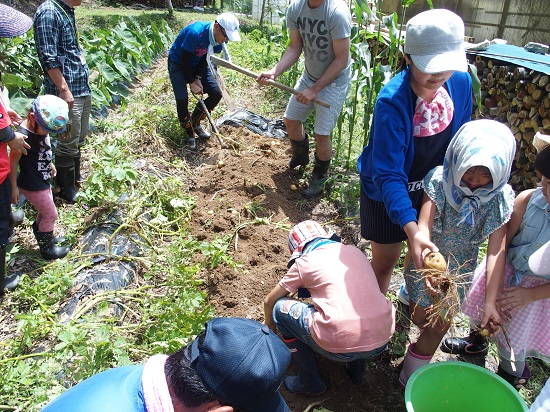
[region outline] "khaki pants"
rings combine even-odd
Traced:
[[[87,96],[75,97],[73,107],[69,113],[71,125],[71,130],[70,137],[65,139],[59,139],[56,146],[55,151],[55,156],[64,156],[75,157],[80,155],[80,148],[84,145],[89,126],[89,119],[91,111],[92,103],[91,95]]]

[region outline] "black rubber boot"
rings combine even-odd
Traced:
[[[287,376],[284,381],[285,388],[291,393],[309,395],[315,396],[324,393],[327,389],[326,385],[319,374],[318,368],[313,350],[306,344],[295,338],[283,340],[291,352],[291,357],[294,364],[298,370],[298,376]]]
[[[12,236],[16,227],[22,224],[24,220],[25,215],[23,210],[21,209],[14,209],[10,214],[9,223],[8,234],[8,238],[9,240]]]
[[[346,362],[345,367],[346,373],[350,378],[353,384],[357,385],[363,383],[363,377],[367,361],[366,359],[358,359],[350,362]]]
[[[16,288],[19,283],[20,276],[19,274],[15,274],[6,277],[6,250],[3,246],[0,250],[0,297],[4,296],[5,289],[12,290]]]
[[[202,109],[197,106],[194,110],[191,116],[191,121],[193,126],[193,130],[196,136],[200,139],[206,140],[210,138],[211,134],[203,129],[200,123],[202,120],[206,118],[206,113]]]
[[[70,250],[68,247],[59,246],[54,244],[53,239],[53,232],[36,232],[35,236],[38,243],[41,255],[45,260],[52,260],[62,258],[66,256]]]
[[[64,237],[53,237],[53,242],[56,244],[61,244],[66,242],[66,238]],[[36,238],[36,233],[39,231],[37,222],[35,220],[32,225],[33,232]]]
[[[453,337],[444,339],[440,349],[444,352],[453,354],[485,357],[488,352],[488,341],[482,336],[481,336],[477,330],[472,329],[467,337]]]
[[[307,189],[306,188],[302,194],[303,198],[311,198],[319,195],[323,192],[327,177],[327,175],[331,160],[323,161],[318,158],[315,153],[315,165],[312,173],[312,177]]]
[[[289,167],[293,169],[299,166],[306,166],[309,162],[309,141],[307,133],[303,141],[298,141],[290,140],[292,153],[292,156],[288,163]]]
[[[182,122],[181,125],[184,131],[184,138],[187,139],[188,145],[191,150],[197,149],[194,131],[192,125],[191,119],[189,117],[186,122]]]
[[[58,187],[61,189],[59,194],[61,198],[71,203],[76,202],[77,194],[75,176],[75,169],[74,158],[69,156],[57,156],[55,159],[55,164],[57,171],[57,175],[56,179]]]
[[[80,153],[79,155],[74,157],[74,161],[75,171],[74,173],[75,177],[75,182],[77,187],[80,187],[81,184],[84,180],[81,174],[81,158]]]
[[[0,297],[4,296],[5,291],[4,290],[5,279],[6,265],[6,251],[4,246],[0,250]]]

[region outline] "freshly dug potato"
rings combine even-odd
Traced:
[[[447,264],[445,258],[441,253],[437,252],[430,252],[425,256],[424,261],[424,268],[429,269],[436,270],[441,272],[445,272],[447,268]]]
[[[483,328],[479,330],[479,334],[484,337],[488,337],[490,334],[490,333],[489,329]]]

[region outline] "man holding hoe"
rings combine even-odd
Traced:
[[[221,53],[223,44],[229,41],[240,41],[239,22],[236,16],[230,13],[221,13],[213,23],[196,21],[182,29],[170,49],[168,59],[168,67],[170,79],[175,96],[178,119],[184,131],[190,149],[196,149],[196,138],[203,139],[208,139],[211,135],[201,127],[200,123],[207,115],[199,101],[191,115],[189,112],[189,96],[187,88],[188,83],[192,94],[196,95],[209,94],[204,103],[209,113],[216,107],[222,97],[222,93],[213,76],[212,70],[208,63],[208,56],[213,53]]]
[[[323,192],[332,155],[332,148],[330,134],[336,123],[351,83],[351,63],[350,52],[351,16],[347,5],[341,0],[293,0],[287,11],[287,24],[290,31],[290,42],[280,61],[270,70],[259,74],[256,82],[266,86],[269,80],[274,80],[297,62],[303,51],[304,57],[305,69],[295,88],[301,92],[297,95],[292,95],[285,111],[284,122],[291,142],[292,156],[289,162],[289,167],[306,166],[309,162],[309,141],[302,125],[315,108],[316,113],[314,133],[316,143],[315,164],[309,187],[302,193],[305,198],[315,197]],[[330,108],[326,108],[312,102],[315,97],[330,103]]]

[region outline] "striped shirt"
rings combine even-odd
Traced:
[[[44,71],[44,86],[46,94],[58,95],[59,91],[49,76],[48,71],[54,68],[60,68],[67,84],[74,97],[86,96],[91,94],[88,77],[89,71],[87,64],[81,60],[82,52],[79,46],[78,41],[74,9],[65,4],[62,0],[46,0],[37,10],[34,19],[34,35],[37,51],[41,65]]]

